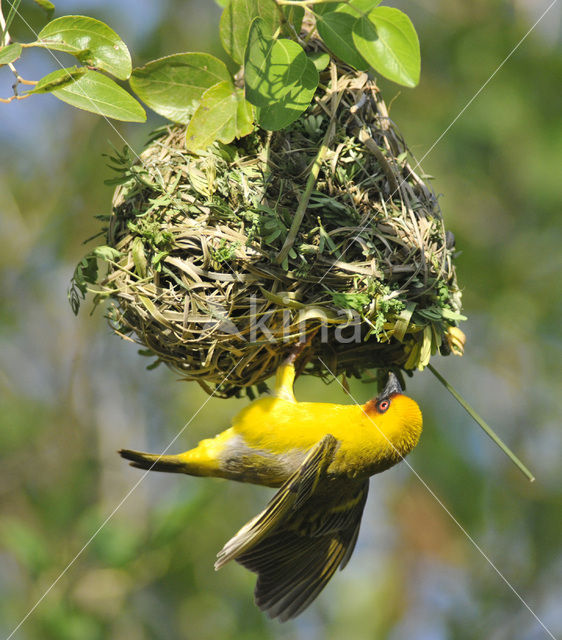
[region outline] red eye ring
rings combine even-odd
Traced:
[[[382,400],[378,405],[378,409],[380,412],[384,412],[389,408],[390,404],[391,403],[387,400]]]

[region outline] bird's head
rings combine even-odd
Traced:
[[[375,398],[366,403],[364,409],[373,425],[373,429],[377,429],[383,438],[389,440],[389,446],[394,447],[401,456],[405,455],[417,445],[422,428],[422,415],[418,404],[412,399],[404,394],[397,376],[391,372],[384,388]]]

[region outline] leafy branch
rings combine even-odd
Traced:
[[[73,106],[108,118],[136,122],[146,121],[146,114],[137,97],[154,111],[173,122],[186,124],[186,147],[194,153],[203,151],[216,141],[226,143],[249,134],[257,127],[271,131],[285,129],[309,107],[319,83],[320,74],[328,64],[330,54],[355,69],[379,74],[401,85],[412,87],[419,83],[420,53],[417,35],[409,18],[398,9],[380,6],[380,0],[228,0],[219,23],[220,39],[227,54],[243,68],[234,78],[221,60],[207,53],[184,52],[151,61],[133,70],[131,56],[125,43],[107,24],[89,17],[69,15],[51,19],[55,6],[47,0],[34,0],[47,11],[49,20],[32,43],[12,42],[8,30],[17,15],[21,0],[14,0],[5,21],[1,10],[0,66],[8,65],[15,75],[14,95],[0,101],[7,102],[46,92]],[[26,49],[34,47],[50,51],[60,51],[73,55],[80,64],[58,69],[37,81],[23,80],[17,73],[15,65]],[[300,28],[306,14],[314,26],[307,36],[320,40],[320,52],[306,51]],[[19,84],[34,86],[20,96]],[[134,96],[116,81],[127,81]]]

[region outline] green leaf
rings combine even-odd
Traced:
[[[79,311],[81,303],[81,299],[83,300],[87,292],[87,285],[97,283],[98,268],[97,261],[93,254],[89,254],[83,258],[78,264],[75,269],[68,292],[68,299],[74,314],[77,315]]]
[[[335,9],[327,10],[323,9],[316,13],[316,23],[318,32],[332,53],[346,63],[359,70],[364,70],[368,69],[368,64],[357,50],[353,40],[353,29],[357,20],[356,16],[352,14],[346,5],[337,4]],[[318,5],[318,7],[328,7],[328,5]]]
[[[147,273],[147,260],[142,239],[140,237],[136,237],[133,241],[131,251],[135,268],[137,275],[141,278],[145,278]]]
[[[332,298],[335,305],[341,308],[348,308],[353,309],[359,312],[363,311],[364,307],[370,304],[371,298],[368,294],[362,293],[340,293],[332,292]]]
[[[466,321],[468,318],[460,313],[444,308],[441,311],[441,315],[446,319],[453,321]]]
[[[143,66],[134,70],[130,80],[130,84],[134,92],[152,109],[157,113],[175,122],[187,124],[204,92],[221,81],[231,82],[231,76],[225,64],[214,56],[203,53],[179,53],[152,61]]]
[[[245,55],[244,72],[245,91],[247,100],[256,106],[268,106],[280,100],[302,76],[307,64],[308,59],[302,47],[297,43],[291,40],[285,39],[276,40],[272,39],[266,24],[261,18],[256,18],[252,23]]]
[[[259,108],[257,112],[257,122],[265,129],[273,131],[283,129],[295,120],[308,108],[317,88],[319,79],[317,70],[313,62],[307,58],[307,64],[301,78],[297,84],[293,85],[281,100],[266,107]]]
[[[253,129],[253,106],[245,100],[242,90],[234,87],[231,82],[222,81],[206,91],[186,130],[186,146],[189,151],[198,152],[206,149],[217,140],[225,144],[231,143],[234,138],[239,138],[249,134]]]
[[[49,0],[34,0],[34,2],[38,5],[46,12],[48,20],[49,19],[50,20],[55,10],[55,5]]]
[[[319,4],[313,10],[323,15],[335,11],[346,13],[358,17],[368,14],[373,9],[380,4],[382,0],[349,0],[349,2],[329,2],[325,4]]]
[[[95,113],[101,116],[124,121],[137,122],[146,122],[146,113],[140,104],[128,93],[108,77],[98,72],[87,70],[83,72],[78,70],[84,68],[75,68],[68,73],[76,73],[77,77],[67,84],[63,78],[59,76],[54,79],[62,81],[64,87],[57,89],[48,89],[52,94],[62,101],[81,109]],[[50,76],[63,73],[68,70],[59,70],[43,78],[41,82],[47,82]],[[38,92],[37,88],[32,92]]]
[[[283,26],[283,33],[289,37],[300,34],[302,23],[304,16],[304,7],[294,5],[288,6],[287,5],[282,7],[287,22]]]
[[[105,71],[121,80],[125,80],[130,76],[132,68],[131,58],[126,45],[114,31],[104,23],[92,18],[84,16],[63,16],[48,23],[39,33],[37,42],[33,45],[69,53],[75,56],[82,64]]]
[[[320,51],[316,51],[308,54],[309,59],[313,62],[316,68],[319,72],[323,71],[329,64],[330,60],[330,54]]]
[[[353,40],[359,52],[372,67],[382,75],[395,82],[408,87],[415,87],[419,82],[421,62],[419,40],[413,24],[405,14],[397,9],[388,7],[377,7],[369,13],[368,17],[363,17],[358,19],[353,30]]]
[[[364,15],[366,15],[381,3],[381,0],[350,0],[350,3],[344,3],[341,8],[341,11],[346,12],[357,17]]]
[[[93,255],[100,259],[114,261],[118,259],[122,255],[120,251],[112,247],[105,245],[100,245],[93,250]]]
[[[68,68],[59,69],[40,79],[33,89],[28,92],[34,94],[48,93],[62,88],[73,83],[79,78],[86,74],[88,70],[84,67],[73,66]]]
[[[257,17],[262,18],[272,34],[279,28],[280,22],[279,12],[273,0],[231,0],[222,14],[219,27],[220,37],[223,47],[233,60],[241,64],[244,60],[244,54],[252,21]]]
[[[77,266],[74,275],[74,282],[85,296],[87,289],[87,284],[97,284],[98,268],[97,262],[93,254],[84,257]]]
[[[14,43],[1,48],[0,49],[0,66],[8,64],[17,60],[20,56],[22,52],[22,45],[18,43]]]

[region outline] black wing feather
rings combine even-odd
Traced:
[[[357,539],[362,514],[367,494],[368,486],[367,481],[360,489],[360,500],[355,501],[344,524],[344,528],[338,529],[332,527],[330,531],[323,535],[302,535],[296,530],[292,530],[290,519],[276,530],[256,544],[256,546],[236,558],[237,562],[259,575],[254,593],[257,606],[273,618],[278,617],[282,622],[298,615],[316,598],[332,577],[338,567],[343,568],[349,560]]]
[[[286,519],[290,512],[310,498],[318,486],[319,479],[325,472],[332,460],[338,443],[334,437],[328,434],[311,449],[298,470],[284,483],[264,510],[245,525],[240,530],[232,539],[228,541],[218,555],[215,564],[215,569],[219,569],[232,559],[236,559],[239,555],[252,547],[271,531],[275,530],[281,521]]]
[[[319,594],[339,567],[343,568],[347,564],[355,546],[368,490],[368,481],[329,477],[327,471],[337,447],[337,440],[328,434],[311,450],[298,471],[282,486],[263,512],[250,521],[225,546],[218,555],[217,568],[233,559],[258,575],[255,592],[256,605],[270,616],[284,621],[299,615]]]

